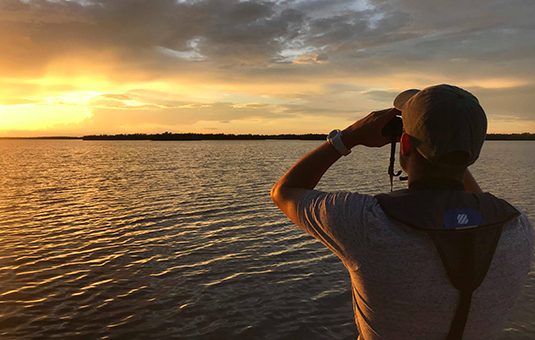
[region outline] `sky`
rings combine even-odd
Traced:
[[[209,0],[0,0],[0,136],[79,136],[91,134],[150,133],[174,132],[279,134],[284,133],[326,133],[335,128],[344,128],[372,111],[391,107],[394,98],[400,91],[445,83],[460,86],[476,95],[487,114],[490,133],[535,133],[535,1],[531,0],[371,0],[367,1],[327,0],[269,0],[263,1]]]

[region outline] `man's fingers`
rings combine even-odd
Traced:
[[[389,108],[391,109],[382,110],[385,112],[381,115],[383,116],[393,118],[396,116],[399,111],[400,110],[398,110],[394,108]]]
[[[375,114],[379,116],[382,115],[389,114],[392,109],[393,108],[387,108],[389,109],[377,110],[379,111],[374,111]]]
[[[377,120],[384,121],[388,121],[396,116],[399,111],[397,109],[393,108],[388,108],[390,109],[379,110],[381,111],[375,111],[372,113],[376,118]]]

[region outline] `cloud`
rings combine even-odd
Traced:
[[[60,104],[62,94],[76,92],[95,92],[85,105],[94,115],[79,124],[96,129],[98,125],[114,124],[118,129],[125,126],[191,124],[200,121],[276,120],[303,116],[348,117],[389,106],[396,93],[407,88],[420,88],[438,83],[452,83],[471,89],[491,104],[485,107],[490,116],[509,116],[519,120],[535,120],[531,98],[535,98],[535,23],[535,2],[524,0],[499,1],[491,0],[429,2],[425,0],[268,0],[264,1],[216,0],[179,1],[173,0],[92,0],[78,1],[56,0],[0,0],[0,44],[6,47],[0,55],[0,71],[3,75],[0,103],[32,104],[45,101]]]
[[[297,36],[304,17],[301,13],[290,9],[277,13],[273,2],[243,2],[236,0],[215,0],[191,2],[179,2],[172,0],[113,0],[87,1],[84,5],[71,1],[28,1],[6,0],[6,4],[0,8],[0,27],[4,33],[0,39],[11,47],[10,55],[2,57],[3,63],[21,66],[30,62],[35,65],[33,70],[43,69],[51,59],[72,53],[112,54],[128,63],[151,64],[155,61],[176,64],[172,57],[161,54],[161,49],[183,53],[195,52],[215,62],[238,65],[268,63],[292,37]]]
[[[320,54],[315,53],[313,54],[298,55],[297,58],[292,61],[293,63],[298,64],[309,64],[324,63],[328,61],[328,55],[324,53]]]
[[[72,1],[38,1],[4,0],[5,5],[0,8],[0,27],[4,33],[0,37],[0,42],[10,47],[7,54],[0,56],[0,64],[8,73],[47,72],[54,61],[73,58],[111,64],[107,71],[118,76],[132,73],[132,68],[156,76],[181,74],[191,67],[191,61],[202,62],[194,67],[195,71],[203,69],[213,73],[226,69],[239,74],[248,73],[244,66],[264,68],[273,63],[287,62],[289,52],[296,64],[309,64],[329,60],[332,68],[340,68],[357,75],[363,70],[383,74],[401,69],[411,71],[421,63],[438,66],[436,73],[446,74],[447,67],[441,67],[435,62],[465,59],[489,71],[483,66],[500,61],[532,61],[534,40],[532,19],[535,5],[521,0],[514,0],[506,5],[499,1],[444,2],[437,4],[421,0],[370,1],[265,1],[211,0],[179,2],[172,0],[97,0],[80,2]],[[384,68],[385,64],[391,64],[392,68]]]
[[[477,97],[490,118],[494,117],[501,118],[510,117],[510,119],[525,121],[534,120],[535,95],[535,85],[524,86],[494,89],[473,88],[472,91]]]
[[[371,90],[373,91],[364,91],[363,94],[371,99],[379,102],[388,103],[388,105],[392,105],[393,101],[393,97],[394,98],[401,92],[397,91],[375,91]]]
[[[131,100],[135,98],[134,95],[125,93],[124,94],[120,94],[108,93],[107,94],[103,94],[96,97],[94,98],[98,98],[99,97],[105,99],[123,100]]]
[[[18,98],[8,98],[10,99],[5,99],[1,101],[0,100],[0,105],[16,105],[33,104],[37,104],[41,101],[32,100],[30,99]]]

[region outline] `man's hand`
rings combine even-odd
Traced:
[[[391,142],[391,137],[384,137],[381,132],[384,126],[393,118],[400,113],[396,108],[391,108],[379,111],[375,111],[363,118],[359,120],[344,130],[342,139],[347,148],[351,148],[357,145],[364,145],[370,147],[381,147]]]

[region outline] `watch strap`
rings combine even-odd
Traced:
[[[327,138],[328,142],[341,154],[345,156],[346,156],[351,153],[351,150],[346,147],[343,142],[341,138],[342,136],[342,131],[338,129],[339,130],[333,130],[329,135]]]

